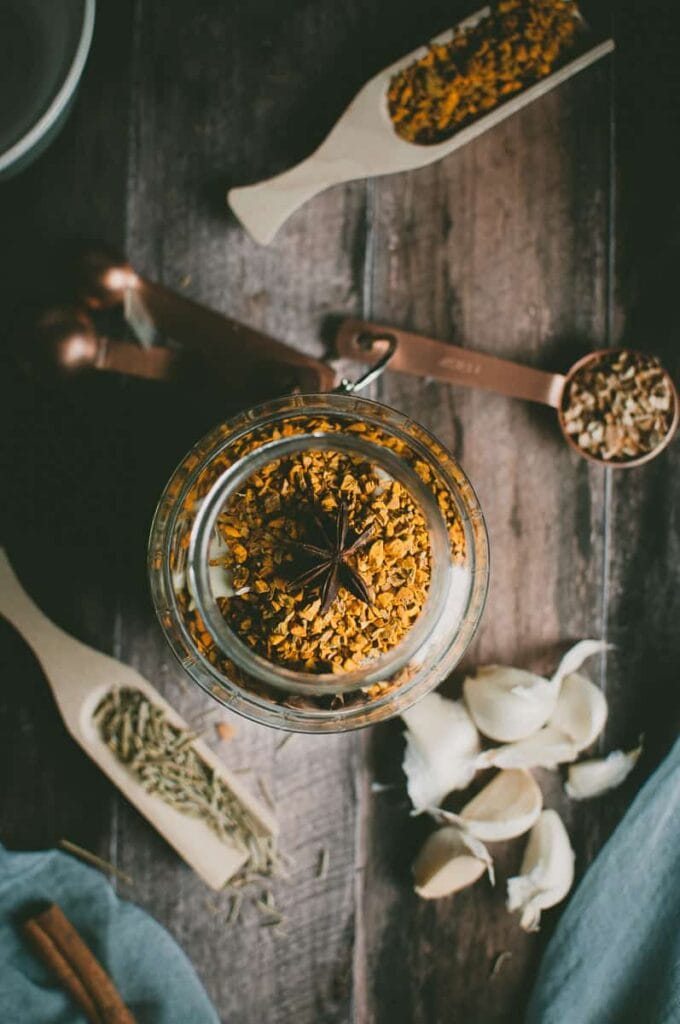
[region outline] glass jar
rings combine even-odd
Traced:
[[[471,485],[452,455],[425,429],[394,410],[352,394],[290,396],[248,411],[209,432],[183,459],[165,488],[152,523],[148,563],[153,601],[166,638],[186,672],[219,702],[248,718],[278,728],[304,732],[338,732],[369,725],[400,713],[447,677],[465,652],[482,614],[487,589],[489,565],[488,542],[482,513]],[[315,672],[289,668],[258,653],[228,623],[210,565],[218,517],[235,495],[266,466],[315,451],[338,453],[373,466],[381,479],[400,482],[425,522],[429,552],[429,585],[422,609],[398,643],[347,671]]]

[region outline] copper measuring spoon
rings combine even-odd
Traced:
[[[76,305],[48,309],[35,325],[34,340],[38,356],[58,370],[68,372],[89,368],[160,380],[181,379],[188,370],[187,352],[195,353],[223,387],[238,394],[243,392],[246,371],[256,376],[263,373],[286,389],[289,385],[304,391],[315,392],[331,389],[336,379],[333,369],[320,360],[295,349],[262,332],[223,315],[141,275],[123,258],[103,245],[82,249],[73,267]],[[92,315],[117,308],[122,309],[140,344],[108,338],[98,334]],[[183,350],[155,346],[159,336],[180,345]]]
[[[669,383],[673,402],[673,416],[667,432],[656,447],[640,456],[623,461],[606,460],[581,448],[567,429],[565,418],[565,399],[574,377],[585,367],[598,361],[603,355],[620,349],[600,349],[589,353],[574,364],[566,374],[551,373],[377,323],[350,318],[340,323],[335,341],[337,356],[366,362],[374,360],[376,354],[390,342],[396,345],[388,366],[393,370],[422,377],[429,377],[459,385],[489,390],[498,393],[547,405],[555,409],[562,434],[569,445],[583,457],[598,464],[618,468],[631,468],[650,461],[669,445],[677,429],[680,416],[680,403],[674,383],[665,369],[664,373]]]

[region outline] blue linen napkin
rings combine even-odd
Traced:
[[[529,1005],[526,1024],[679,1024],[680,1020],[680,740],[641,790],[626,815],[583,878],[547,947]]]
[[[26,943],[19,924],[46,903],[58,903],[112,979],[139,1024],[219,1024],[219,1020],[190,962],[167,932],[141,909],[117,897],[106,878],[99,872],[56,850],[43,853],[11,853],[0,844],[0,1013],[1,1024],[85,1024],[86,1018]]]

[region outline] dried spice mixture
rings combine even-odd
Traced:
[[[423,512],[408,490],[401,483],[362,456],[342,448],[310,447],[271,462],[252,474],[220,511],[210,552],[212,590],[220,610],[233,632],[253,650],[271,663],[301,672],[338,674],[358,669],[400,643],[418,619],[427,599],[432,569],[429,536]],[[185,500],[183,522],[190,523],[201,500],[222,472],[269,441],[304,433],[331,436],[336,430],[390,450],[408,464],[434,496],[447,526],[452,562],[462,564],[466,561],[466,532],[449,490],[441,485],[429,465],[404,441],[387,435],[379,425],[302,416],[292,418],[280,427],[258,429],[233,442],[196,481]],[[271,696],[262,686],[237,668],[208,631],[188,589],[183,564],[190,538],[186,530],[171,564],[179,609],[197,651],[218,669],[247,688]],[[366,700],[388,684],[376,684],[362,695]]]
[[[448,138],[458,129],[495,107],[513,94],[548,75],[563,56],[574,44],[580,21],[577,5],[571,0],[499,0],[491,7],[491,13],[469,28],[456,30],[450,42],[430,44],[427,54],[395,75],[388,89],[388,109],[396,131],[403,138],[413,143],[434,144]]]
[[[228,550],[218,560],[229,572],[236,597],[220,598],[220,607],[228,623],[249,646],[269,660],[294,669],[313,672],[347,672],[397,645],[404,637],[424,607],[430,579],[430,553],[427,527],[421,511],[404,487],[367,462],[344,452],[312,449],[271,463],[253,475],[218,517],[217,529]]]
[[[623,350],[604,354],[594,361],[586,363],[567,384],[563,400],[562,415],[565,430],[586,453],[608,462],[622,462],[639,458],[656,449],[667,438],[675,413],[675,395],[670,379],[655,356],[643,353]]]

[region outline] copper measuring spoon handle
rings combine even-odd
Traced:
[[[559,408],[566,377],[561,374],[550,373],[520,364],[377,323],[350,318],[341,322],[336,338],[336,351],[338,356],[366,362],[375,359],[375,346],[386,344],[387,338],[395,338],[397,345],[388,367],[397,371],[465,386],[489,390],[494,392]]]
[[[129,318],[134,318],[138,336],[150,347],[158,333],[197,353],[221,375],[227,370],[237,378],[240,366],[267,362],[295,372],[299,384],[304,390],[319,391],[329,390],[335,383],[335,375],[332,369],[318,359],[292,348],[263,332],[247,326],[142,276],[126,261],[103,247],[94,247],[81,253],[79,270],[82,296],[85,302],[94,308],[124,305]]]

